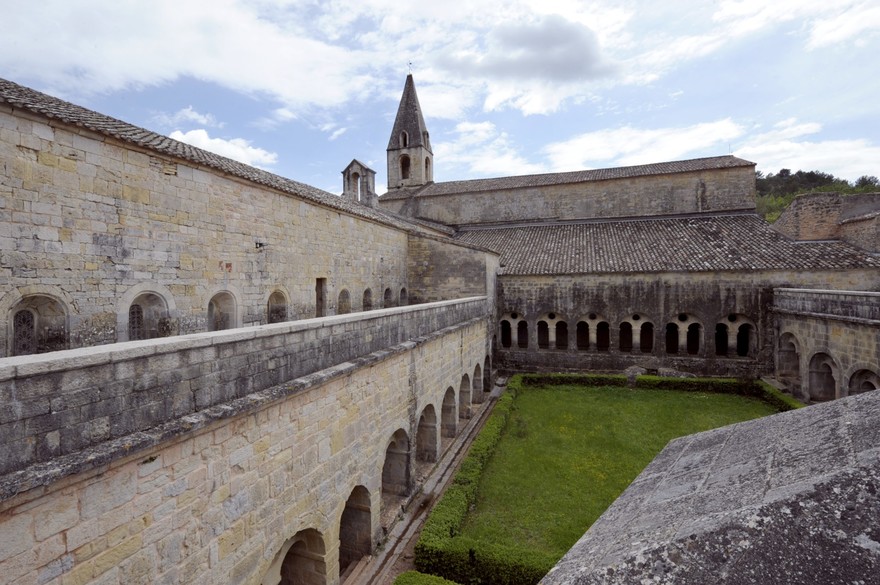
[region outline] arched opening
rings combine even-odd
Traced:
[[[689,355],[695,355],[699,354],[700,350],[702,334],[702,326],[698,323],[691,323],[688,327],[686,333],[686,350]]]
[[[752,326],[747,323],[739,326],[736,339],[737,345],[737,355],[741,357],[746,357],[752,355]]]
[[[850,380],[848,395],[852,395],[859,394],[879,389],[880,387],[880,376],[871,370],[863,369],[855,372]]]
[[[475,367],[472,379],[472,402],[478,404],[484,402],[484,384],[481,367],[478,363]]]
[[[373,306],[372,299],[372,291],[368,288],[363,292],[362,303],[363,311],[368,311],[372,310]]]
[[[522,320],[517,323],[517,344],[519,348],[528,348],[528,325],[526,321]]]
[[[342,289],[338,295],[337,308],[337,314],[347,314],[351,312],[351,306],[350,295],[347,289]]]
[[[31,295],[21,299],[11,310],[12,318],[12,355],[27,355],[67,349],[68,345],[67,311],[61,302],[51,297],[44,295]]]
[[[455,398],[455,394],[454,390],[450,385],[445,392],[441,410],[441,421],[442,435],[445,437],[455,437],[457,433],[457,422]]]
[[[631,352],[633,347],[633,336],[632,325],[628,322],[622,322],[619,327],[619,350],[622,352]]]
[[[350,187],[351,191],[354,195],[355,200],[360,201],[360,177],[359,173],[355,172],[351,174],[351,183]]]
[[[598,322],[596,334],[597,334],[596,345],[598,351],[609,351],[610,347],[610,325],[606,322]]]
[[[416,437],[416,457],[417,461],[426,462],[435,462],[437,459],[437,419],[435,410],[433,405],[427,405],[420,416],[418,426]]]
[[[236,305],[234,297],[231,293],[225,291],[215,294],[211,299],[208,306],[208,327],[210,331],[219,331],[235,327],[236,321]]]
[[[431,161],[429,157],[426,157],[424,162],[425,180],[428,181],[432,181],[432,176]]]
[[[668,323],[666,327],[665,338],[666,354],[677,354],[679,350],[679,328],[677,324],[673,323]]]
[[[722,323],[716,324],[715,337],[715,354],[718,356],[726,356],[728,353],[728,335],[729,333],[727,325]]]
[[[287,320],[287,300],[284,294],[280,291],[274,291],[269,298],[267,308],[267,319],[268,323],[279,323]]]
[[[777,378],[788,388],[794,390],[799,390],[801,385],[800,364],[800,358],[795,337],[790,333],[785,333],[780,336],[777,358]]]
[[[539,349],[549,349],[549,327],[546,321],[541,320],[537,322],[537,327],[538,345]]]
[[[274,561],[261,581],[262,585],[324,585],[327,581],[325,557],[325,547],[321,534],[313,529],[306,529],[296,533],[293,537],[286,541],[277,554]]]
[[[810,360],[809,369],[809,397],[812,402],[819,402],[833,400],[836,396],[836,377],[837,367],[833,360],[828,354],[822,353],[818,353]]]
[[[640,351],[643,353],[652,353],[654,344],[654,331],[653,324],[646,322],[641,325],[640,330]]]
[[[484,399],[486,394],[484,393],[491,392],[492,388],[491,367],[490,359],[488,355],[484,358],[483,373],[483,385]]]
[[[587,322],[579,321],[576,326],[576,345],[578,350],[584,351],[589,349],[589,326]]]
[[[387,448],[382,471],[382,492],[388,494],[398,496],[405,496],[410,492],[409,454],[410,447],[407,433],[402,429],[398,429],[392,437]]]
[[[400,175],[401,179],[406,180],[410,179],[410,157],[407,155],[402,155],[399,160],[400,164]]]
[[[371,553],[372,545],[371,505],[369,491],[363,486],[355,486],[346,502],[341,518],[340,523],[339,566],[341,576],[352,565]]]
[[[471,412],[470,408],[471,402],[471,385],[467,374],[464,374],[461,379],[459,391],[459,401],[458,416],[462,419],[467,419],[471,417]]]
[[[408,305],[408,296],[407,289],[402,287],[399,293],[399,304],[400,306],[404,306]]]
[[[408,132],[404,131],[403,130],[400,134],[399,139],[399,145],[401,148],[405,148],[409,146],[409,137]]]
[[[391,288],[385,288],[383,296],[383,307],[388,308],[393,306],[393,294]]]
[[[512,343],[512,338],[511,327],[510,322],[506,320],[502,320],[500,324],[501,334],[501,344],[503,348],[510,348]]]
[[[556,342],[556,349],[568,349],[569,342],[568,341],[568,335],[567,322],[563,321],[558,321],[555,326]]]
[[[165,300],[157,294],[150,292],[146,292],[137,296],[129,307],[128,314],[128,340],[137,340],[150,339],[169,336],[173,334],[173,329]]]

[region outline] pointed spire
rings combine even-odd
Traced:
[[[403,93],[389,142],[387,150],[396,150],[409,147],[424,147],[431,153],[430,143],[427,137],[427,130],[418,99],[412,74],[407,76]]]

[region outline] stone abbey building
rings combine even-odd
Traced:
[[[412,78],[408,76],[388,145],[388,193],[376,194],[374,171],[355,159],[344,169],[342,197],[219,156],[0,79],[0,465],[0,571],[10,584],[161,583],[337,583],[347,568],[375,549],[382,536],[381,507],[413,493],[416,465],[432,463],[485,399],[496,371],[666,371],[742,377],[770,376],[798,397],[818,403],[880,388],[880,195],[801,197],[772,227],[756,216],[754,163],[730,156],[566,173],[445,182],[434,181],[433,149]]]

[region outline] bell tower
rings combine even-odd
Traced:
[[[388,191],[404,187],[422,186],[433,181],[433,155],[428,134],[416,92],[412,74],[408,74],[387,150]]]

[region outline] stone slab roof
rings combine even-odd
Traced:
[[[369,219],[409,231],[416,229],[414,225],[400,217],[347,200],[325,191],[239,162],[193,146],[154,132],[45,94],[4,79],[0,79],[0,103],[67,124],[83,128],[165,156],[180,159],[225,173],[258,185],[264,186],[360,217]]]
[[[880,392],[876,391],[685,437],[670,442],[540,583],[544,585],[579,584],[756,584],[827,585],[880,584]]]
[[[880,257],[865,252],[849,244],[835,241],[794,242],[774,230],[762,219],[752,214],[680,217],[536,224],[462,230],[456,236],[457,240],[500,252],[503,274],[534,275],[599,273],[686,272],[758,270],[826,270],[861,268],[880,268]]]
[[[622,167],[554,173],[442,182],[431,183],[423,187],[395,189],[381,196],[381,199],[402,199],[412,196],[423,197],[460,194],[575,183],[590,182],[658,175],[742,167],[753,167],[755,163],[733,156],[722,156]]]

